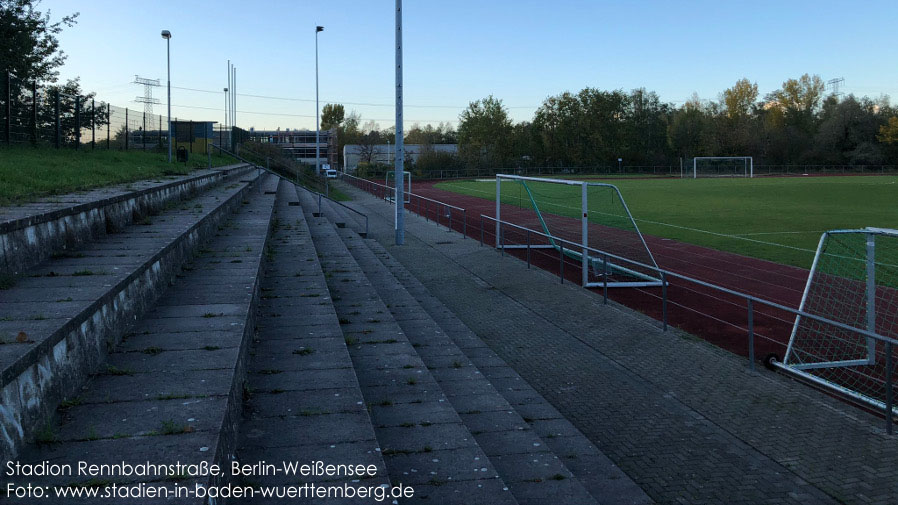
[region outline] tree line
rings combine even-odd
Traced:
[[[786,80],[782,87],[759,99],[758,86],[744,78],[722,92],[718,101],[704,101],[695,96],[679,107],[663,102],[656,93],[641,88],[630,91],[586,88],[576,93],[567,92],[547,98],[528,121],[512,123],[502,101],[492,96],[471,103],[461,115],[458,133],[460,155],[467,165],[486,167],[525,165],[582,167],[616,165],[619,157],[628,165],[668,165],[697,156],[754,156],[755,163],[775,165],[865,165],[898,164],[898,111],[885,96],[876,99],[827,94],[821,77],[806,75]]]
[[[473,169],[527,167],[616,167],[620,158],[625,166],[677,165],[679,160],[700,156],[753,156],[756,164],[777,165],[898,165],[898,107],[892,106],[887,96],[875,98],[829,94],[820,76],[805,75],[784,81],[782,87],[760,98],[757,84],[743,78],[721,93],[718,100],[701,100],[695,95],[679,107],[661,100],[657,93],[641,88],[630,91],[587,88],[575,93],[567,92],[546,98],[529,121],[513,122],[501,99],[491,96],[470,103],[460,115],[457,132],[449,124],[414,126],[406,133],[405,142],[419,144],[458,143],[459,155],[455,158],[440,154],[440,163],[432,169],[461,168]],[[354,112],[343,121],[341,105],[337,105],[342,114],[331,124],[338,127],[341,143],[368,146],[393,142],[394,128],[379,130],[372,120],[360,126],[360,117]]]

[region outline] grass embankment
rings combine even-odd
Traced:
[[[615,179],[606,181],[618,187],[643,233],[787,264],[809,268],[821,233],[826,230],[868,227],[898,228],[898,176],[853,176],[849,177],[801,177],[738,179]],[[495,199],[495,182],[460,181],[437,184],[438,188],[491,200]],[[570,202],[571,216],[576,216],[579,208],[579,188],[572,192],[568,186],[557,185],[550,196],[552,200],[566,199]]]
[[[194,170],[208,167],[208,160],[206,154],[192,153],[187,164],[167,161],[167,153],[137,151],[95,150],[85,149],[81,150],[22,147],[2,147],[0,151],[0,205],[8,205],[32,201],[45,196],[62,194],[104,186],[173,175],[184,175]],[[233,158],[212,154],[212,166],[222,166],[236,163]]]

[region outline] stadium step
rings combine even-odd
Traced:
[[[132,326],[122,342],[109,353],[104,369],[60,407],[60,423],[44,423],[36,443],[25,446],[18,459],[29,464],[44,461],[73,464],[81,460],[93,464],[175,464],[220,464],[226,468],[236,449],[236,430],[240,417],[247,350],[254,328],[254,309],[258,302],[260,268],[268,237],[274,197],[254,191],[245,194],[238,211],[221,225],[217,234],[204,244],[198,257],[188,264],[173,285],[164,291],[157,304]],[[97,490],[116,484],[138,485],[149,482],[173,490],[220,485],[224,476],[197,476],[191,470],[179,469],[173,474],[92,478],[81,476],[42,477],[40,484],[68,489]],[[278,181],[273,177],[266,177],[264,189],[273,189]],[[107,503],[109,498],[86,499],[78,503]],[[193,496],[178,503],[206,502]],[[44,500],[48,503],[70,502],[62,500]]]
[[[36,433],[52,416],[60,402],[73,398],[88,375],[101,365],[107,353],[119,342],[126,328],[147,311],[165,290],[182,266],[216,230],[234,208],[241,207],[252,187],[249,182],[231,182],[213,186],[191,199],[178,202],[172,201],[157,215],[147,216],[116,233],[108,234],[77,249],[66,250],[30,269],[0,293],[0,380],[3,401],[0,407],[0,460],[13,457],[22,443]]]
[[[610,503],[632,503],[631,497],[614,488],[618,475],[603,473],[615,468],[568,422],[475,335],[434,299],[429,297],[432,309],[452,331],[453,339],[419,303],[415,297],[426,295],[426,288],[412,295],[396,276],[409,277],[382,247],[341,230],[340,234],[353,257],[427,367],[454,408],[520,503],[597,503],[590,494]],[[578,471],[577,476],[567,467],[573,462]],[[527,418],[516,411],[522,407]],[[582,479],[590,483],[588,489]]]
[[[197,171],[186,176],[164,177],[46,198],[30,203],[0,208],[0,275],[14,277],[56,254],[73,249],[121,229],[147,216],[159,213],[167,206],[189,198],[217,184],[249,176],[252,172],[246,164]]]
[[[301,192],[307,193],[306,197],[310,199],[306,201],[314,206],[313,216],[318,217],[327,217],[337,228],[352,228],[364,238],[367,233],[366,223],[362,217],[352,212],[342,205],[330,199],[311,194],[311,193],[300,188]]]
[[[273,229],[262,284],[262,294],[257,317],[257,331],[250,353],[247,382],[249,392],[244,414],[237,456],[241,462],[320,461],[329,464],[372,464],[377,468],[377,476],[358,480],[360,486],[377,486],[389,483],[385,467],[343,335],[302,209],[288,204],[297,198],[293,184],[283,184],[279,190]],[[298,485],[299,476],[279,474],[259,477],[243,477],[237,483],[256,486]],[[319,485],[347,479],[341,476],[314,478]],[[255,497],[251,503],[267,503],[264,498]]]
[[[489,496],[492,504],[519,503],[450,403],[437,382],[390,313],[338,234],[335,227],[327,219],[311,217],[314,207],[304,207],[312,237],[324,271],[325,277],[365,402],[368,406],[376,437],[392,484],[412,485],[415,490],[414,501],[428,503],[469,503],[477,497]],[[308,199],[299,194],[305,206]]]
[[[501,430],[510,426],[516,429],[531,430],[544,444],[600,503],[641,504],[650,503],[644,493],[606,456],[544,398],[537,392],[439,300],[380,244],[375,241],[364,241],[366,246],[391,275],[375,268],[365,269],[381,278],[376,280],[369,274],[373,284],[379,287],[399,282],[405,290],[391,290],[396,296],[390,310],[412,342],[420,343],[419,352],[422,356],[429,354],[435,358],[435,366],[439,367],[441,359],[448,352],[425,335],[445,334],[440,344],[447,344],[455,358],[453,368],[457,360],[463,366],[473,367],[475,376],[481,377],[512,406],[513,412],[492,415],[498,422],[488,419],[490,430]],[[409,307],[426,312],[430,319],[408,319],[401,316]],[[470,416],[475,423],[479,415]],[[421,350],[427,347],[433,347],[429,352]],[[462,415],[467,422],[469,417]]]

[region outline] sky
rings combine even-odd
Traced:
[[[898,9],[896,1],[843,2],[794,0],[654,1],[405,0],[403,8],[405,126],[446,121],[457,127],[458,115],[470,102],[492,94],[503,101],[514,121],[529,120],[546,97],[587,87],[629,90],[642,87],[658,93],[662,101],[680,105],[695,93],[702,99],[717,100],[722,91],[744,77],[758,84],[761,96],[781,87],[784,80],[808,73],[825,79],[845,78],[841,91],[874,97],[885,94],[898,98],[898,63],[892,38]],[[142,111],[135,99],[144,89],[133,82],[135,75],[162,80],[154,95],[162,100],[153,112],[164,112],[166,72],[164,29],[171,30],[172,116],[185,119],[223,121],[228,59],[237,67],[237,125],[246,128],[311,128],[315,126],[315,25],[326,27],[319,35],[319,104],[338,103],[385,128],[394,125],[395,1],[389,0],[201,1],[43,0],[38,9],[51,11],[53,20],[78,10],[78,23],[58,36],[68,59],[59,76],[64,79],[80,76],[83,89],[97,92],[97,99]]]

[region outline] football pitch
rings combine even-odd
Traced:
[[[822,232],[829,230],[867,227],[898,228],[898,176],[863,176],[809,177],[788,177],[699,179],[619,178],[585,178],[579,179],[614,184],[619,188],[641,231],[646,234],[805,268],[810,268],[818,241]],[[467,180],[438,183],[436,188],[495,201],[495,181]],[[572,208],[579,206],[579,201],[572,201]],[[559,195],[566,189],[559,186]]]

